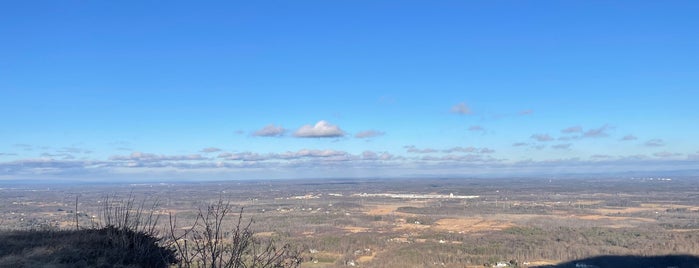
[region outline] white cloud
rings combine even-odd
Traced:
[[[345,132],[336,125],[332,125],[326,121],[322,120],[313,125],[305,125],[298,129],[294,134],[294,136],[304,138],[320,138],[337,137],[341,137],[345,135]]]
[[[522,142],[515,142],[517,143],[513,143],[512,146],[515,147],[525,146],[529,144],[528,143]]]
[[[451,114],[452,113],[463,115],[472,114],[472,112],[470,108],[463,102],[462,102],[453,106],[450,110]]]
[[[677,153],[673,153],[665,151],[663,152],[658,152],[653,154],[653,156],[661,158],[665,158],[678,157],[683,156],[683,154]]]
[[[630,135],[627,135],[621,138],[621,141],[628,141],[637,140],[637,137],[633,135],[629,134]]]
[[[252,134],[253,136],[266,137],[275,137],[282,136],[285,132],[286,130],[281,126],[275,126],[274,124],[270,124],[256,131]]]
[[[270,157],[266,155],[250,152],[229,153],[225,152],[227,153],[222,153],[218,155],[218,158],[221,158],[226,160],[235,161],[264,161],[270,159]]]
[[[369,160],[374,160],[378,159],[378,154],[372,151],[366,151],[362,152],[362,159]]]
[[[488,154],[495,153],[495,150],[494,149],[486,148],[481,148],[479,152],[482,154]]]
[[[361,157],[364,160],[377,160],[386,161],[393,160],[394,156],[390,153],[386,152],[379,153],[371,151],[366,151],[362,152]]]
[[[554,140],[554,138],[547,134],[533,134],[533,135],[529,137],[531,138],[541,142],[545,142]]]
[[[530,109],[526,109],[528,110],[523,110],[519,112],[519,115],[529,115],[533,113],[534,111]]]
[[[134,152],[127,156],[116,155],[109,158],[113,161],[134,161],[147,162],[170,161],[182,161],[203,160],[208,159],[198,154],[184,155],[160,155],[148,153]]]
[[[381,136],[385,134],[384,132],[373,130],[365,130],[367,131],[362,131],[356,134],[355,137],[356,138],[364,139],[367,138],[371,138]]]
[[[558,138],[557,140],[562,141],[568,141],[572,140],[577,139],[580,137],[576,135],[574,136],[563,136]]]
[[[219,158],[231,161],[260,161],[289,160],[294,160],[316,158],[334,158],[338,159],[343,158],[350,158],[351,155],[345,151],[331,150],[302,149],[294,152],[289,151],[282,153],[269,153],[263,154],[252,152],[241,152],[233,153],[227,152],[219,154],[218,157]]]
[[[438,150],[430,148],[420,149],[417,148],[413,145],[406,145],[408,146],[404,146],[404,147],[408,153],[422,153],[420,154],[427,153],[434,153],[438,152]]]
[[[56,152],[63,153],[69,153],[73,154],[78,153],[89,154],[93,152],[90,150],[85,149],[76,147],[64,147],[59,150]]]
[[[572,126],[561,130],[562,133],[567,133],[565,134],[574,133],[582,133],[582,131],[583,131],[581,126]]]
[[[605,125],[595,129],[591,129],[587,131],[583,134],[583,137],[588,138],[598,138],[607,137],[610,135],[606,132],[612,128],[605,124]]]
[[[648,140],[644,145],[650,147],[661,147],[666,145],[662,139],[650,139],[652,140]]]
[[[444,150],[443,151],[443,152],[448,153],[460,152],[461,153],[469,153],[484,154],[488,154],[493,153],[496,151],[494,150],[489,148],[485,148],[469,147],[462,147],[456,146],[458,147],[454,147]]]
[[[199,152],[206,153],[210,153],[217,152],[221,151],[221,149],[214,147],[208,147],[203,149]]]

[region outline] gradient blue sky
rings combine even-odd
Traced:
[[[233,1],[211,2],[171,1],[5,1],[0,8],[0,179],[75,179],[79,180],[256,179],[312,177],[394,177],[427,175],[466,176],[551,175],[573,173],[657,172],[699,169],[699,1]]]

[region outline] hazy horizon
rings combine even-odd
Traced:
[[[581,174],[665,174],[696,175],[699,168],[699,108],[699,34],[698,1],[542,2],[445,1],[439,2],[351,1],[258,2],[245,3],[23,1],[0,3],[0,90],[0,180],[155,181],[182,180],[405,177],[420,176],[475,177],[539,176]]]

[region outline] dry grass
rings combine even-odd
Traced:
[[[463,233],[473,233],[489,231],[496,231],[503,230],[515,226],[515,224],[506,221],[490,220],[482,218],[447,218],[445,219],[441,219],[435,222],[433,226],[434,229],[444,231],[449,231]]]

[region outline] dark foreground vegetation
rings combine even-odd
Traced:
[[[177,262],[176,252],[158,244],[159,238],[127,229],[119,229],[111,227],[96,229],[70,230],[54,230],[12,231],[0,233],[0,267],[166,267]]]
[[[160,215],[156,213],[157,202],[147,207],[145,201],[137,204],[131,195],[127,200],[104,200],[99,220],[93,220],[89,228],[81,228],[77,219],[73,230],[46,229],[42,230],[16,230],[0,232],[0,267],[208,267],[212,268],[235,267],[266,268],[297,267],[301,261],[300,254],[287,244],[277,247],[272,240],[263,241],[254,237],[250,227],[253,221],[243,222],[242,208],[236,222],[231,217],[233,207],[222,199],[198,210],[195,222],[190,226],[178,227],[176,217],[168,213],[168,229],[164,233],[159,227]],[[232,219],[234,224],[230,225]]]

